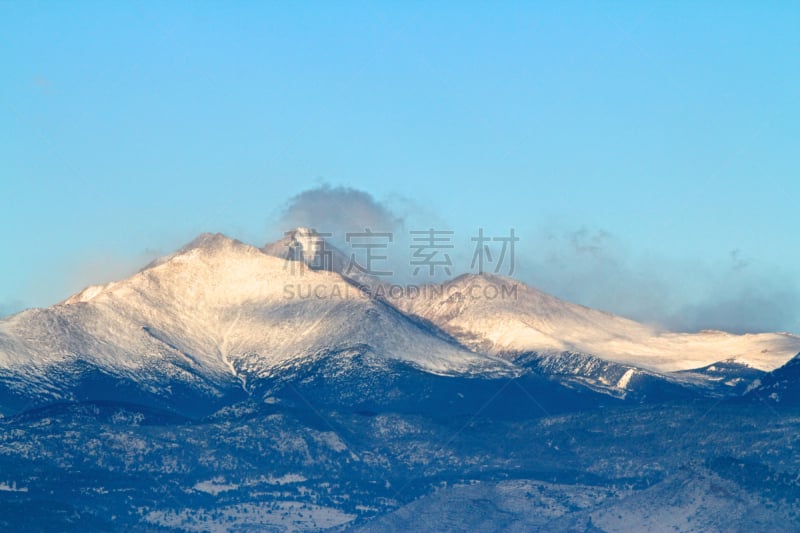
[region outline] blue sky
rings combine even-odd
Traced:
[[[800,329],[798,298],[800,199],[800,6],[793,2],[577,3],[381,2],[367,3],[191,2],[0,2],[0,231],[4,250],[0,267],[0,314],[54,303],[87,284],[128,274],[157,254],[169,252],[204,231],[219,231],[256,244],[277,236],[282,213],[293,195],[328,184],[359,189],[409,221],[446,226],[467,237],[479,224],[496,232],[515,227],[521,239],[520,277],[562,297],[677,328],[717,327],[737,330]]]

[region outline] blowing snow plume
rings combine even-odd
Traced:
[[[396,214],[388,207],[374,198],[369,193],[348,187],[323,185],[317,188],[304,191],[291,198],[280,220],[284,232],[299,226],[313,228],[322,233],[332,233],[333,240],[340,240],[346,231],[362,231],[366,228],[376,231],[396,231],[404,227],[404,219]]]
[[[280,220],[280,231],[293,240],[297,235],[293,233],[289,236],[288,232],[300,227],[312,230],[321,238],[338,248],[333,262],[340,265],[336,269],[344,270],[350,262],[353,251],[374,254],[376,261],[366,261],[362,257],[354,260],[363,267],[368,266],[367,274],[374,274],[371,269],[380,270],[384,275],[384,282],[394,278],[402,269],[402,265],[398,263],[395,251],[402,237],[405,220],[385,204],[377,200],[369,193],[348,187],[326,185],[298,193],[288,201]],[[368,251],[358,243],[364,240],[363,234],[368,231],[374,233],[377,239],[375,251]],[[303,249],[312,250],[320,246],[306,243]],[[278,249],[271,252],[278,255]]]

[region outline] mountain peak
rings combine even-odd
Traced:
[[[320,233],[316,229],[305,227],[298,227],[285,233],[283,238],[267,244],[260,250],[265,254],[290,261],[298,261],[304,263],[312,270],[335,272],[352,281],[362,285],[373,286],[379,284],[379,280],[372,276],[357,269],[350,268],[350,258],[326,238],[328,234]]]
[[[206,232],[199,235],[175,252],[158,258],[154,260],[141,269],[139,272],[143,272],[164,264],[179,256],[185,255],[197,250],[209,253],[217,253],[238,248],[242,250],[251,249],[255,250],[255,248],[243,242],[220,233],[216,233]]]
[[[331,249],[335,249],[325,238],[326,234],[320,234],[316,229],[305,227],[297,227],[284,233],[284,236],[276,241],[268,243],[261,249],[269,255],[285,258],[288,258],[292,248],[301,247],[305,255],[312,253],[316,249],[320,248]]]
[[[189,251],[194,249],[213,250],[218,250],[235,245],[245,245],[241,241],[232,238],[220,233],[215,233],[207,232],[199,235],[181,249],[178,253]]]

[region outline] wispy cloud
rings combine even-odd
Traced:
[[[800,332],[800,287],[788,274],[765,267],[758,269],[749,265],[744,268],[736,259],[729,271],[705,272],[703,289],[698,298],[686,298],[687,302],[665,319],[665,323],[676,329],[698,330],[703,329],[717,329],[740,333],[770,331],[787,331]]]
[[[726,256],[700,258],[690,261],[654,254],[647,250],[634,250],[603,228],[580,225],[574,227],[546,227],[520,232],[516,276],[539,289],[564,299],[673,330],[690,331],[717,329],[735,332],[781,331],[800,331],[800,288],[791,276],[748,256],[745,250],[733,249]],[[395,198],[390,201],[380,201],[367,192],[352,188],[323,186],[298,193],[287,202],[280,221],[283,232],[300,225],[334,233],[333,241],[342,248],[345,231],[394,231],[395,240],[387,261],[396,273],[392,282],[421,282],[401,275],[409,269],[407,230],[422,227],[451,228],[436,214],[425,211],[411,201]],[[452,251],[454,276],[468,270],[471,250],[457,248]]]
[[[94,254],[82,257],[77,261],[65,267],[65,277],[63,281],[66,293],[71,295],[91,285],[99,285],[110,282],[124,279],[133,275],[159,256],[165,255],[164,251],[148,248],[138,252],[134,252],[129,255],[123,255],[114,253]]]
[[[539,289],[569,301],[615,313],[649,323],[663,323],[664,310],[673,305],[674,293],[666,276],[661,272],[662,264],[654,264],[652,259],[638,258],[607,231],[585,227],[564,228],[543,227],[532,231],[526,235],[522,232],[520,244],[519,277]]]
[[[0,302],[0,318],[2,318],[16,313],[20,311],[25,307],[23,303],[19,300],[15,299],[11,299]]]
[[[800,331],[800,288],[790,275],[773,266],[761,264],[737,248],[722,258],[699,258],[693,261],[681,261],[668,257],[660,257],[646,251],[632,251],[607,231],[581,227],[573,230],[540,230],[528,240],[522,242],[521,277],[526,281],[561,298],[674,330],[687,331],[718,329],[737,333],[769,331]]]

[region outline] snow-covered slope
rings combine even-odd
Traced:
[[[246,381],[249,376],[268,376],[271,369],[292,359],[362,345],[381,357],[404,361],[426,371],[440,374],[513,373],[513,366],[502,360],[471,352],[409,318],[384,303],[367,297],[349,281],[332,272],[293,269],[287,261],[265,254],[262,250],[219,235],[203,235],[175,254],[158,261],[128,279],[99,287],[90,287],[53,308],[28,310],[0,322],[0,376],[24,376],[22,382],[7,380],[22,388],[36,386],[40,391],[51,390],[54,397],[70,398],[68,393],[60,390],[65,365],[86,365],[106,375],[121,377],[157,389],[166,383],[202,387],[212,396],[222,395],[232,382]]]
[[[491,275],[464,275],[442,286],[427,286],[414,298],[409,293],[392,301],[400,309],[429,320],[467,345],[497,355],[531,352],[548,353],[573,352],[591,354],[604,359],[658,371],[667,372],[697,368],[719,361],[728,360],[763,370],[771,370],[782,365],[800,351],[800,337],[786,333],[736,335],[718,331],[706,331],[693,334],[670,332],[604,312],[560,300],[515,280]]]
[[[781,367],[759,378],[748,388],[746,396],[757,401],[768,401],[785,405],[795,406],[800,405],[800,356],[797,356]]]
[[[662,373],[699,368],[720,361],[772,371],[800,352],[800,338],[787,334],[733,335],[716,331],[693,334],[670,333],[607,313],[564,302],[511,279],[494,276],[463,276],[441,286],[426,287],[389,301],[374,296],[381,285],[371,277],[346,272],[346,256],[309,231],[300,228],[286,238],[260,249],[220,235],[205,234],[175,253],[157,260],[126,280],[87,288],[55,307],[25,311],[0,321],[0,405],[29,406],[32,396],[38,403],[56,399],[80,399],[105,389],[101,399],[127,395],[138,402],[142,393],[169,402],[182,395],[190,404],[196,396],[222,404],[232,395],[269,389],[255,386],[258,380],[285,378],[307,365],[360,375],[364,361],[396,361],[431,374],[492,377],[516,375],[525,370],[620,397],[654,395],[634,390],[646,381],[666,379]],[[330,251],[330,268],[302,268],[298,261],[288,261],[286,249],[299,245],[310,263],[316,250]],[[699,382],[694,374],[670,377],[668,381]],[[336,365],[323,361],[336,355]],[[355,367],[345,367],[351,358]]]
[[[50,309],[31,309],[0,322],[0,529],[7,530],[317,530],[619,531],[636,530],[761,531],[790,529],[800,515],[800,461],[797,452],[800,357],[767,374],[732,359],[769,366],[797,349],[792,335],[674,334],[562,301],[503,277],[466,277],[389,302],[367,296],[359,285],[333,271],[303,269],[269,253],[284,242],[262,250],[219,235],[205,235],[126,280],[89,288]],[[693,367],[685,372],[660,372],[646,367]],[[720,402],[726,388],[745,397]]]

